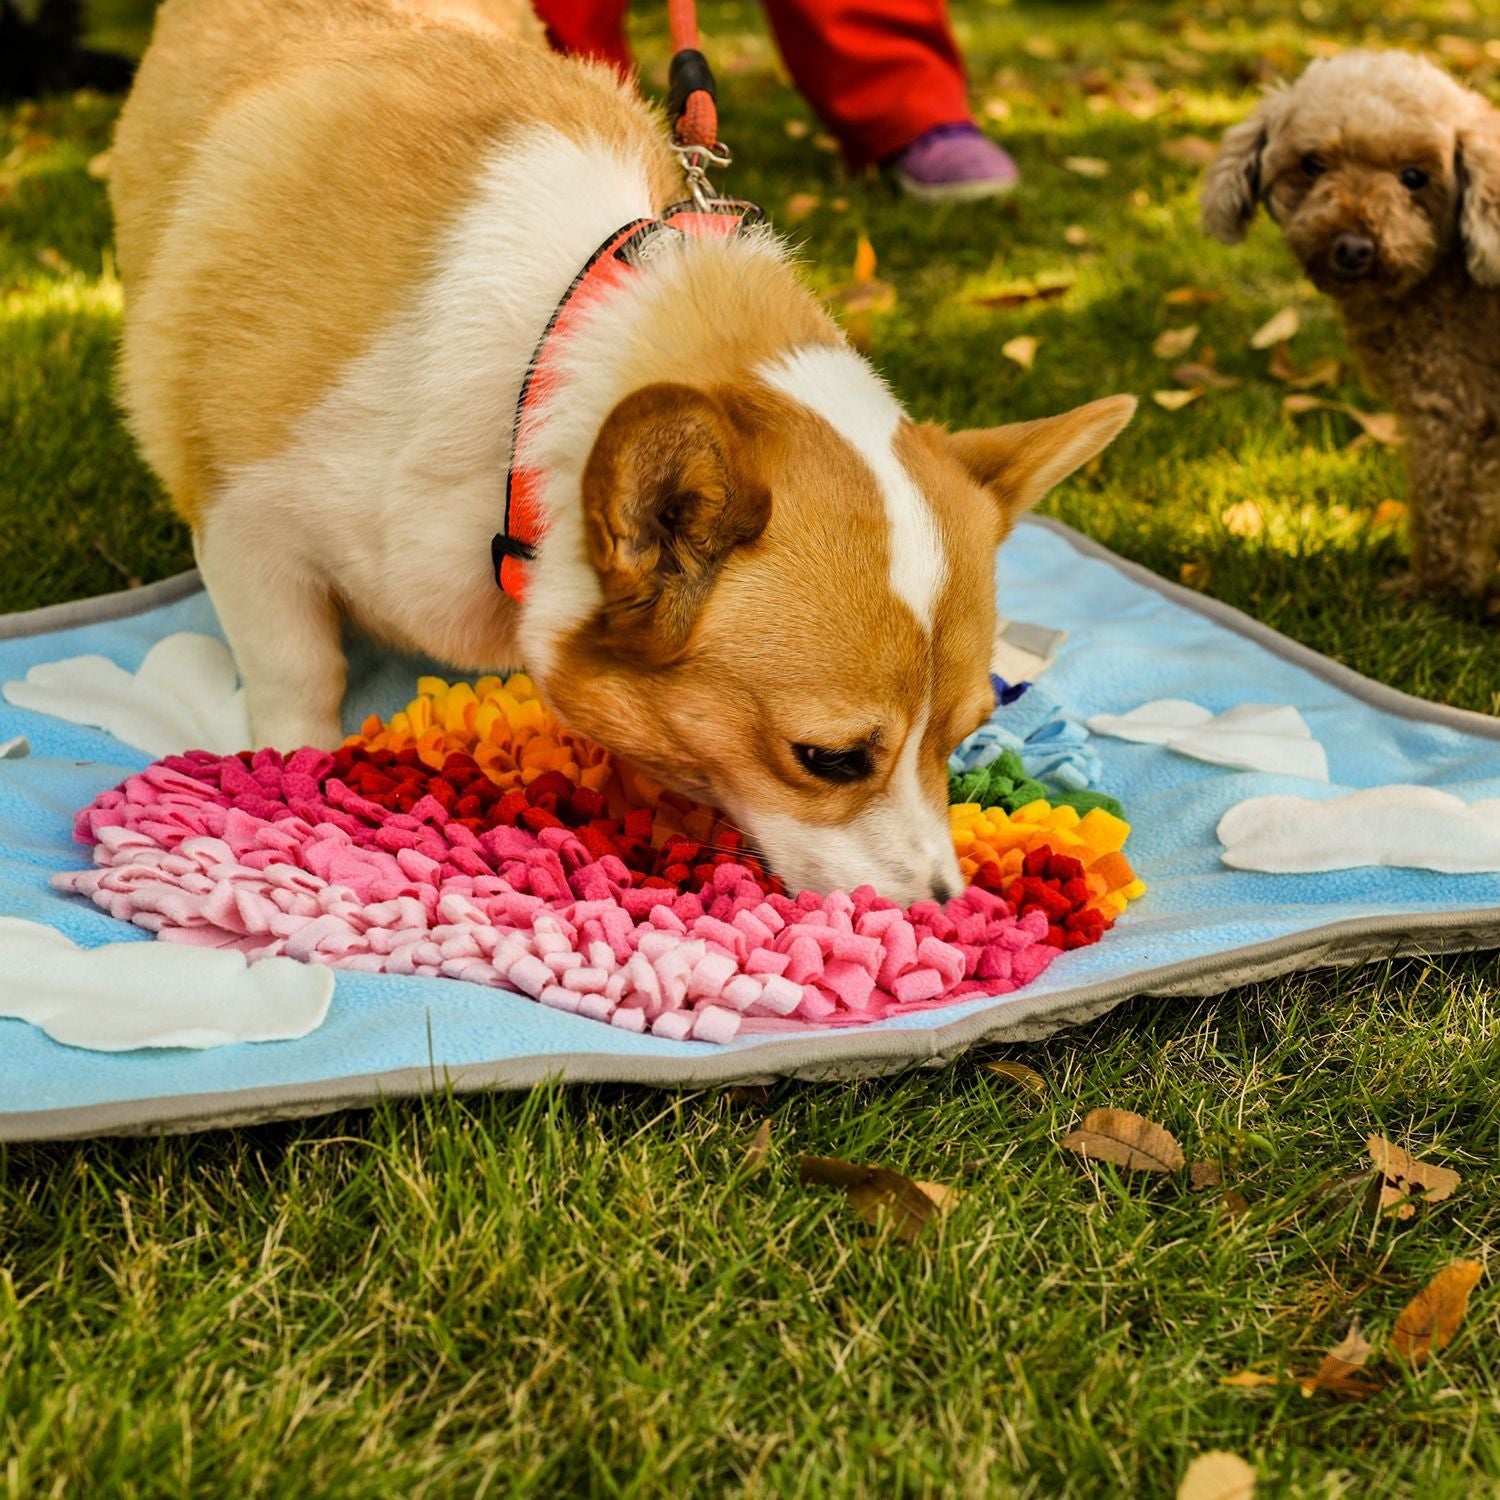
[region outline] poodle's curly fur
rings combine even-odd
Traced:
[[[1371,385],[1398,412],[1406,435],[1411,479],[1413,583],[1422,590],[1478,595],[1490,589],[1500,549],[1500,110],[1423,58],[1403,52],[1354,51],[1313,63],[1296,83],[1268,94],[1251,117],[1228,131],[1205,179],[1203,227],[1226,244],[1241,241],[1258,205],[1263,203],[1314,283],[1339,304],[1350,343]]]

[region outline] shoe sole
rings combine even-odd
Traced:
[[[918,201],[931,203],[954,202],[970,202],[988,199],[1001,199],[1009,196],[1019,187],[1019,179],[980,181],[934,185],[920,183],[898,171],[892,175],[902,194]]]

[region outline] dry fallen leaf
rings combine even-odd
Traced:
[[[739,1168],[739,1175],[746,1178],[761,1169],[767,1160],[771,1141],[771,1122],[768,1118],[763,1121],[744,1151]]]
[[[982,1066],[985,1070],[1013,1082],[1024,1091],[1039,1099],[1045,1099],[1048,1092],[1047,1083],[1041,1074],[1026,1065],[1007,1060],[986,1061]]]
[[[1365,412],[1347,403],[1333,401],[1306,394],[1291,394],[1282,399],[1282,412],[1289,416],[1320,410],[1336,411],[1348,416],[1360,426],[1363,435],[1355,443],[1371,441],[1390,446],[1399,446],[1403,440],[1397,417],[1391,412]]]
[[[1189,1183],[1192,1191],[1197,1192],[1207,1187],[1220,1185],[1221,1179],[1221,1170],[1217,1163],[1206,1161],[1193,1161],[1189,1168]]]
[[[1201,387],[1176,390],[1157,390],[1152,392],[1152,399],[1159,406],[1168,411],[1178,411],[1203,394]]]
[[[819,195],[806,192],[800,192],[792,195],[787,199],[785,207],[785,217],[794,222],[806,217],[821,206],[822,200]]]
[[[1221,1208],[1232,1218],[1237,1219],[1245,1216],[1251,1211],[1249,1202],[1243,1193],[1237,1189],[1231,1188],[1225,1190],[1220,1196]]]
[[[1227,530],[1233,535],[1244,538],[1252,538],[1261,535],[1264,530],[1264,516],[1258,504],[1252,499],[1246,499],[1228,506],[1220,517]]]
[[[1199,326],[1194,323],[1180,327],[1163,330],[1154,341],[1152,346],[1154,354],[1163,359],[1178,359],[1187,353],[1198,337]]]
[[[1158,1124],[1130,1111],[1097,1107],[1087,1113],[1081,1126],[1064,1137],[1060,1143],[1063,1148],[1085,1158],[1108,1161],[1129,1169],[1167,1173],[1179,1170],[1186,1164],[1182,1148],[1171,1133]]]
[[[1246,1369],[1229,1375],[1219,1377],[1218,1384],[1228,1388],[1250,1389],[1279,1386],[1282,1382],[1282,1377],[1276,1373],[1260,1372]]]
[[[1035,337],[1028,335],[1019,335],[1009,340],[1001,346],[1001,354],[1027,371],[1032,369],[1039,343]]]
[[[1066,244],[1074,248],[1082,248],[1088,246],[1091,242],[1090,232],[1084,227],[1076,224],[1067,226],[1063,232],[1063,238]]]
[[[1436,1203],[1448,1198],[1461,1183],[1459,1172],[1414,1157],[1381,1136],[1372,1134],[1367,1139],[1367,1148],[1373,1166],[1382,1179],[1379,1203],[1381,1211],[1395,1209],[1399,1218],[1408,1220],[1416,1213],[1411,1197],[1418,1195],[1427,1203]]]
[[[1252,1500],[1256,1483],[1256,1472],[1242,1457],[1222,1450],[1216,1450],[1201,1454],[1193,1460],[1185,1472],[1177,1490],[1177,1500]]]
[[[1295,307],[1287,307],[1277,313],[1252,335],[1249,342],[1251,348],[1259,350],[1267,349],[1293,338],[1300,329],[1300,317]]]
[[[1168,291],[1163,299],[1167,306],[1185,307],[1213,305],[1222,301],[1225,294],[1218,291],[1190,286],[1183,286]]]
[[[1267,372],[1275,379],[1302,389],[1323,385],[1336,385],[1343,376],[1343,363],[1332,356],[1318,356],[1304,369],[1297,364],[1288,344],[1284,342],[1275,346],[1267,366]]]
[[[1453,1338],[1466,1312],[1468,1296],[1482,1276],[1482,1265],[1472,1260],[1458,1260],[1443,1268],[1422,1291],[1417,1294],[1398,1317],[1390,1344],[1392,1354],[1415,1368],[1424,1365],[1430,1354],[1441,1351]]]
[[[1022,306],[1031,302],[1052,300],[1064,296],[1071,288],[1074,279],[1068,274],[1054,274],[1040,277],[1033,281],[1018,281],[1007,284],[997,291],[978,295],[972,299],[975,305],[991,309],[1007,309]]]
[[[1195,361],[1176,366],[1171,371],[1173,378],[1185,386],[1200,386],[1212,389],[1226,390],[1238,387],[1242,383],[1238,378],[1225,375],[1212,366],[1201,361]]]
[[[1198,135],[1190,135],[1164,142],[1159,149],[1162,156],[1169,160],[1193,166],[1205,166],[1214,160],[1218,150],[1214,142]]]
[[[1109,161],[1103,158],[1084,156],[1069,156],[1062,159],[1062,164],[1065,169],[1078,175],[1093,179],[1100,179],[1109,175],[1111,168]]]
[[[834,1158],[804,1156],[799,1158],[799,1179],[802,1184],[836,1186],[845,1190],[851,1207],[872,1227],[879,1228],[888,1222],[893,1232],[904,1241],[914,1242],[928,1223],[945,1215],[957,1200],[957,1191],[940,1184],[917,1181],[886,1168],[864,1166]]]
[[[1012,108],[1008,101],[998,96],[991,96],[984,100],[981,106],[981,111],[987,118],[997,121],[1004,121],[1010,119]]]
[[[847,314],[862,314],[888,311],[896,302],[895,288],[889,283],[876,278],[877,258],[873,245],[867,236],[860,235],[852,267],[852,280],[835,287],[827,295],[827,300]]]
[[[1384,1382],[1364,1369],[1372,1351],[1371,1346],[1359,1332],[1358,1320],[1354,1319],[1345,1338],[1327,1352],[1315,1373],[1300,1382],[1301,1394],[1308,1396],[1320,1391],[1348,1399],[1363,1399],[1378,1390]]]
[[[1371,528],[1380,529],[1398,526],[1404,522],[1408,508],[1405,503],[1395,499],[1388,498],[1378,503],[1370,518]]]

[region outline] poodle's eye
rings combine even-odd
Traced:
[[[1417,192],[1426,187],[1430,179],[1427,171],[1417,167],[1407,167],[1401,171],[1399,181],[1410,191]]]
[[[794,755],[805,771],[817,779],[836,784],[850,783],[864,779],[871,774],[872,762],[869,750],[863,746],[842,750],[831,749],[804,744],[794,744],[792,748]]]
[[[1320,157],[1315,154],[1309,153],[1301,158],[1301,170],[1310,178],[1316,178],[1322,175],[1326,170],[1326,166]]]

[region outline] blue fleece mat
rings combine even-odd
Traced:
[[[1123,802],[1134,832],[1127,852],[1149,891],[1096,946],[1060,956],[1036,983],[1012,997],[974,1000],[853,1030],[742,1038],[724,1047],[638,1036],[480,985],[340,971],[326,1024],[300,1041],[109,1055],[67,1048],[22,1021],[0,1020],[0,1140],[178,1129],[316,1112],[433,1087],[523,1086],[548,1076],[680,1085],[782,1076],[849,1076],[942,1059],[983,1039],[1038,1036],[1141,993],[1215,993],[1255,977],[1389,953],[1500,946],[1500,874],[1445,875],[1382,867],[1308,876],[1236,872],[1223,866],[1214,828],[1230,805],[1266,793],[1330,796],[1351,788],[1406,782],[1442,787],[1468,802],[1500,796],[1500,721],[1425,704],[1369,682],[1217,605],[1129,565],[1053,522],[1024,522],[1001,554],[997,575],[1004,612],[1069,632],[1046,686],[1075,717],[1124,712],[1155,698],[1189,698],[1217,712],[1248,701],[1296,705],[1329,754],[1331,786],[1211,766],[1147,745],[1097,738],[1106,788]],[[0,914],[49,924],[85,946],[150,937],[48,887],[49,876],[89,858],[70,838],[72,813],[151,759],[104,734],[0,703],[0,742],[26,735],[30,757],[0,761]],[[153,643],[174,631],[220,632],[206,596],[181,585],[0,622],[0,680],[21,678],[32,665],[98,652],[133,670]],[[405,703],[420,664],[357,654],[348,720]]]

